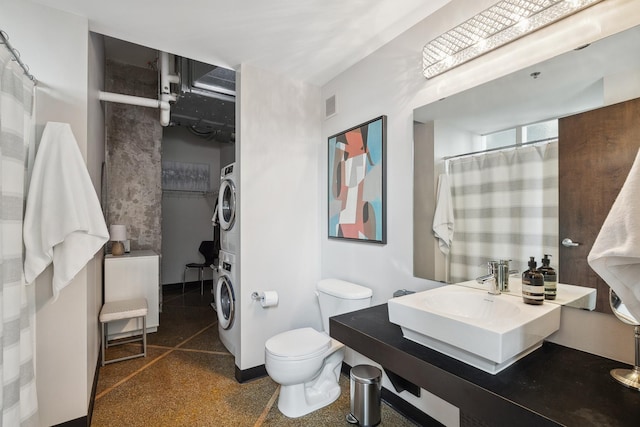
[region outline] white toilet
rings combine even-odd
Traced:
[[[344,345],[329,336],[329,317],[369,307],[372,294],[371,289],[338,279],[326,279],[318,282],[317,291],[323,324],[324,332],[319,332],[309,327],[287,331],[274,336],[265,342],[265,367],[270,377],[281,386],[278,403],[279,410],[287,417],[294,418],[302,416],[328,405],[336,400],[340,394],[339,377],[344,354]]]

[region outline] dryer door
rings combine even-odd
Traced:
[[[235,298],[233,290],[233,285],[230,279],[227,275],[222,275],[218,280],[216,290],[216,309],[219,323],[222,328],[226,330],[232,327],[235,313]]]
[[[223,230],[228,231],[233,227],[235,219],[236,197],[235,184],[230,180],[226,179],[221,182],[219,193],[218,208],[218,215],[220,226]]]

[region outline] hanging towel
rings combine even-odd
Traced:
[[[23,234],[26,251],[24,267],[26,282],[31,284],[36,278],[53,261],[53,273],[52,288],[55,301],[60,291],[65,287],[108,240],[109,235],[98,199],[82,156],[69,124],[64,123],[48,122],[45,127],[35,161],[27,198]]]
[[[212,225],[213,227],[219,226],[219,220],[218,205],[219,201],[217,197],[216,196],[215,202],[215,206],[213,212],[212,221],[211,219]]]
[[[640,149],[630,171],[605,221],[588,256],[588,262],[591,267],[616,293],[622,300],[629,311],[636,319],[640,320],[640,198]]]
[[[452,202],[448,176],[445,174],[440,174],[438,182],[436,205],[433,222],[433,232],[438,241],[441,252],[446,255],[449,253],[454,231],[454,219]]]

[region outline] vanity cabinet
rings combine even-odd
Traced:
[[[637,427],[640,419],[640,393],[617,383],[608,372],[614,368],[630,368],[623,363],[548,342],[496,375],[488,373],[404,338],[400,327],[389,322],[387,303],[333,317],[330,320],[330,336],[357,352],[379,364],[385,369],[446,401],[460,410],[460,427],[514,426],[523,427],[563,426],[596,427],[607,426]]]
[[[159,325],[159,255],[150,250],[142,250],[129,253],[120,256],[106,255],[104,261],[104,301],[108,302],[127,299],[146,297],[148,303],[147,332],[156,332]],[[135,323],[142,321],[139,319],[126,319],[109,323],[109,339],[129,336],[143,325]]]

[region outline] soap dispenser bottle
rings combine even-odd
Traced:
[[[557,276],[555,271],[550,265],[550,261],[549,257],[552,255],[545,254],[542,260],[542,266],[537,270],[543,275],[544,279],[544,289],[545,299],[550,300],[555,300],[557,293]]]
[[[528,304],[538,305],[543,304],[545,295],[544,288],[544,276],[536,269],[537,265],[534,257],[530,257],[530,261],[528,263],[529,269],[522,274],[522,291],[523,301]]]

